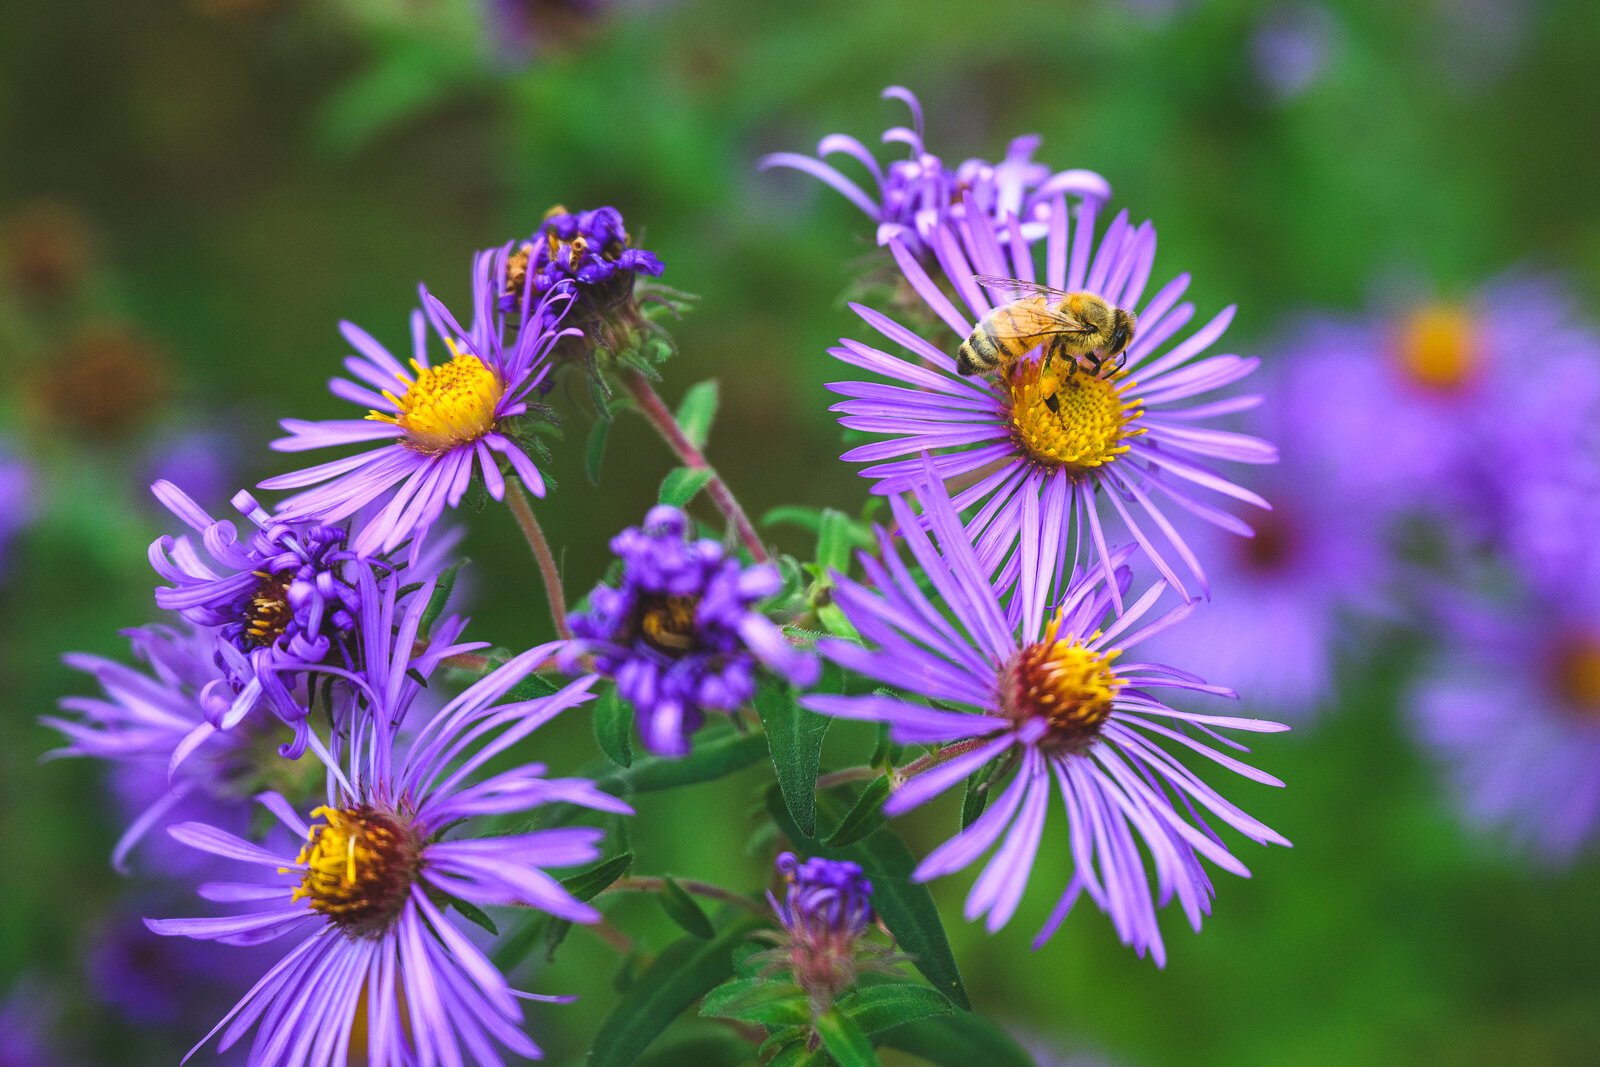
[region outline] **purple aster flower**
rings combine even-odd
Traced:
[[[1032,872],[1054,783],[1059,790],[1070,828],[1073,875],[1035,946],[1052,936],[1082,892],[1108,913],[1122,941],[1163,965],[1166,955],[1154,909],[1175,896],[1196,930],[1209,909],[1213,888],[1199,858],[1242,876],[1249,874],[1207,821],[1207,813],[1258,843],[1288,844],[1285,839],[1229,801],[1174,757],[1163,742],[1182,747],[1254,782],[1282,783],[1211,746],[1206,738],[1243,750],[1218,729],[1276,733],[1279,723],[1174,710],[1154,695],[1162,689],[1230,696],[1234,694],[1185,672],[1150,662],[1117,662],[1127,650],[1189,614],[1189,603],[1143,623],[1165,588],[1158,581],[1115,619],[1103,574],[1077,572],[1053,610],[1048,612],[1053,544],[1023,541],[1021,584],[1005,606],[987,577],[948,496],[935,487],[915,492],[934,534],[930,538],[903,497],[889,501],[899,531],[933,591],[925,593],[886,533],[880,531],[882,561],[863,556],[868,586],[839,576],[836,601],[869,646],[830,638],[818,647],[833,662],[914,697],[810,695],[802,703],[820,713],[887,723],[898,742],[946,745],[937,764],[901,782],[884,806],[892,816],[910,811],[983,769],[1015,772],[978,819],[921,861],[913,876],[921,882],[968,867],[993,847],[995,851],[967,899],[966,918],[985,916],[991,933],[1011,920]],[[1024,521],[1043,527],[1040,500],[1027,494]],[[1131,572],[1120,565],[1113,580],[1126,587]],[[1153,868],[1160,901],[1148,881],[1146,866]]]
[[[0,442],[0,580],[4,577],[8,567],[8,559],[11,543],[17,534],[29,524],[35,509],[34,492],[35,487],[31,469],[24,461],[12,454],[4,444]]]
[[[219,730],[233,729],[260,702],[297,729],[297,744],[284,755],[296,758],[303,750],[305,725],[310,703],[306,693],[308,671],[327,664],[349,667],[355,656],[350,644],[363,605],[349,577],[353,555],[345,548],[345,527],[274,519],[246,491],[234,496],[233,506],[257,528],[241,543],[234,523],[213,518],[171,482],[156,482],[152,488],[159,501],[198,534],[211,562],[204,561],[189,538],[163,536],[150,546],[150,560],[159,575],[172,585],[155,591],[158,607],[177,612],[197,625],[215,629],[218,638],[216,658],[223,675],[203,697],[204,706],[212,711],[209,724]],[[218,692],[224,682],[231,692]]]
[[[1506,603],[1455,601],[1444,605],[1436,627],[1444,644],[1408,701],[1417,733],[1446,768],[1465,818],[1482,830],[1500,831],[1551,864],[1563,864],[1600,834],[1600,585],[1588,580],[1573,583],[1556,597],[1525,593]]]
[[[608,206],[573,214],[558,206],[551,209],[529,241],[499,250],[503,260],[494,277],[504,279],[498,302],[503,310],[512,311],[528,305],[537,295],[551,292],[563,282],[572,282],[580,300],[608,304],[631,297],[635,275],[662,275],[665,266],[653,252],[633,247],[620,211]],[[527,283],[530,276],[534,279],[531,290]]]
[[[356,532],[351,548],[361,556],[391,551],[409,540],[422,538],[447,508],[458,507],[477,471],[492,498],[502,499],[506,485],[499,465],[502,457],[535,496],[544,495],[544,479],[515,436],[511,422],[529,411],[529,397],[550,370],[549,352],[566,332],[556,328],[572,297],[565,290],[542,297],[514,332],[497,307],[497,287],[492,277],[498,253],[486,252],[475,258],[472,329],[463,329],[441,303],[423,289],[421,310],[412,314],[413,357],[409,370],[361,328],[343,322],[342,333],[357,353],[344,364],[356,381],[334,378],[329,387],[337,397],[370,409],[364,419],[320,421],[282,420],[289,435],[272,443],[278,451],[298,452],[339,446],[381,444],[357,454],[261,482],[263,488],[304,490],[279,504],[284,519],[336,523],[381,500],[384,506]],[[446,362],[434,364],[427,351],[430,325],[451,354]]]
[[[1113,306],[1137,312],[1137,329],[1122,369],[1107,373],[1070,372],[1067,362],[1030,354],[996,375],[962,378],[951,355],[995,304],[974,276],[991,275],[1035,281],[1034,251],[1022,240],[999,241],[987,227],[939,225],[928,238],[959,307],[898,240],[890,245],[913,290],[950,330],[941,347],[870,307],[851,305],[869,327],[905,351],[899,356],[848,338],[829,352],[843,362],[890,379],[890,383],[846,381],[828,387],[848,399],[834,406],[844,427],[889,437],[849,450],[843,459],[871,464],[861,470],[880,495],[906,491],[923,477],[923,453],[931,453],[937,477],[964,486],[954,498],[958,510],[976,509],[966,530],[986,571],[1016,576],[1018,539],[1034,534],[1021,520],[1024,501],[1040,502],[1047,521],[1068,526],[1077,559],[1098,556],[1114,603],[1120,605],[1120,591],[1111,580],[1111,520],[1119,524],[1182,597],[1191,595],[1169,555],[1205,588],[1202,567],[1169,518],[1169,506],[1246,537],[1251,527],[1205,498],[1217,495],[1268,509],[1266,501],[1209,466],[1214,459],[1259,465],[1277,460],[1273,446],[1256,438],[1210,427],[1208,421],[1255,406],[1261,398],[1248,395],[1189,402],[1239,381],[1257,368],[1256,358],[1202,354],[1218,340],[1234,316],[1230,306],[1180,342],[1168,345],[1194,314],[1194,305],[1180,302],[1190,277],[1181,275],[1145,299],[1157,240],[1150,222],[1133,227],[1123,211],[1095,244],[1096,200],[1084,200],[1070,228],[1064,202],[1051,215],[1042,277],[1051,288],[1097,293]]]
[[[814,1016],[825,1014],[838,996],[855,985],[860,971],[896,974],[895,965],[909,958],[893,952],[890,946],[864,940],[874,919],[871,903],[872,886],[857,863],[817,857],[803,860],[786,851],[778,856],[775,865],[785,882],[782,899],[770,890],[767,895],[782,931],[764,931],[756,935],[773,942],[776,946],[757,955],[755,962],[765,964],[764,973],[788,972],[797,986],[806,993]]]
[[[883,165],[857,138],[832,133],[818,142],[817,158],[787,152],[768,155],[760,161],[761,168],[788,167],[812,175],[840,193],[877,225],[877,241],[881,245],[896,239],[919,258],[927,254],[936,229],[978,219],[1006,240],[1014,222],[1023,241],[1039,240],[1048,230],[1048,218],[1062,196],[1069,195],[1104,202],[1112,193],[1106,179],[1085,169],[1054,172],[1032,158],[1042,140],[1037,134],[1014,138],[1000,163],[971,158],[952,168],[925,149],[922,108],[916,96],[904,87],[890,86],[881,97],[903,101],[911,111],[912,128],[894,127],[882,134],[883,144],[906,144],[910,157]],[[873,193],[824,160],[839,153],[851,157],[863,167],[877,188]]]
[[[756,610],[757,603],[778,593],[782,581],[774,565],[745,566],[715,539],[688,539],[688,518],[676,508],[658,505],[647,514],[643,527],[626,529],[610,542],[623,566],[619,586],[598,585],[589,596],[589,610],[571,617],[575,640],[566,650],[565,663],[573,669],[582,655],[591,657],[595,669],[615,680],[621,696],[633,704],[644,741],[653,751],[679,756],[688,750],[688,736],[704,722],[704,709],[735,710],[755,695],[757,666],[764,666],[795,685],[810,685],[818,675],[815,658],[793,648],[773,622]]]
[[[262,794],[261,803],[302,843],[297,853],[257,845],[201,823],[173,826],[171,835],[196,848],[261,869],[255,881],[204,884],[200,896],[217,902],[249,905],[242,913],[210,918],[146,920],[153,932],[248,946],[290,937],[294,944],[201,1043],[220,1033],[224,1051],[257,1026],[250,1062],[261,1066],[345,1063],[358,1017],[366,1009],[366,1063],[504,1063],[497,1049],[536,1059],[541,1049],[522,1031],[520,1000],[561,1000],[515,991],[445,911],[453,899],[481,907],[531,906],[572,922],[594,922],[599,913],[566,892],[544,869],[588,863],[599,857],[600,829],[577,827],[501,836],[468,837],[483,819],[559,802],[625,815],[629,807],[581,779],[545,779],[543,765],[531,764],[483,775],[485,765],[560,712],[590,698],[591,679],[580,680],[548,698],[496,704],[555,647],[545,646],[524,653],[472,685],[403,743],[383,714],[358,720],[338,758],[312,739],[329,768],[327,801],[304,818],[276,793]],[[370,696],[384,706],[407,699],[409,650],[396,650],[393,660],[367,670]]]
[[[1300,721],[1332,698],[1337,656],[1352,644],[1351,616],[1387,618],[1395,613],[1384,591],[1395,570],[1387,537],[1361,499],[1347,500],[1331,489],[1299,443],[1322,404],[1320,375],[1299,373],[1307,366],[1291,361],[1270,366],[1260,388],[1273,397],[1272,405],[1249,412],[1248,428],[1281,445],[1284,463],[1263,473],[1273,510],[1256,518],[1250,538],[1234,537],[1202,521],[1190,521],[1182,530],[1198,557],[1206,560],[1213,597],[1185,622],[1150,639],[1144,655],[1160,662],[1180,663],[1206,677],[1226,678],[1248,700]]]

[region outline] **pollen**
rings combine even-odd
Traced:
[[[643,607],[639,619],[639,632],[646,642],[660,651],[676,656],[690,650],[694,646],[698,598],[687,596],[663,596],[650,599]]]
[[[1081,471],[1106,465],[1130,449],[1127,440],[1146,431],[1135,425],[1143,413],[1141,400],[1126,395],[1136,383],[1119,372],[1105,377],[1082,371],[1072,372],[1060,361],[1020,360],[1009,377],[1012,422],[1015,439],[1037,463]]]
[[[387,929],[402,907],[418,873],[421,845],[416,832],[394,815],[369,806],[338,809],[324,806],[311,812],[315,822],[296,862],[306,868],[301,885],[292,892],[295,900],[308,899],[312,909],[320,913],[353,937],[373,936]]]
[[[1113,665],[1121,650],[1094,651],[1075,638],[1058,639],[1059,616],[1051,624],[1042,640],[1019,651],[1004,668],[1000,681],[1002,707],[1013,721],[1043,720],[1047,728],[1042,744],[1056,751],[1081,751],[1097,739],[1126,680],[1116,675]]]
[[[288,590],[290,579],[288,575],[275,575],[265,571],[255,571],[255,576],[261,580],[245,605],[244,638],[249,645],[260,647],[272,645],[285,633],[293,618],[293,611],[289,603]]]
[[[405,431],[407,446],[425,454],[436,455],[479,440],[495,427],[497,409],[504,392],[504,382],[474,354],[461,351],[456,343],[448,342],[453,357],[446,363],[427,368],[412,360],[414,379],[398,373],[397,377],[405,389],[400,397],[386,390],[384,396],[397,407],[398,415],[370,410],[367,419],[395,424]]]
[[[1464,308],[1448,305],[1432,305],[1418,309],[1401,324],[1396,343],[1396,355],[1402,373],[1415,384],[1429,391],[1447,393],[1459,390],[1470,382],[1481,366],[1482,356],[1476,321]]]

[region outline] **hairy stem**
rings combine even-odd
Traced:
[[[751,522],[725,483],[691,440],[686,435],[674,415],[642,373],[629,369],[622,374],[622,381],[641,413],[687,468],[711,472],[705,490],[715,505],[733,526],[741,542],[756,562],[767,562],[769,557]]]
[[[674,879],[677,885],[686,892],[732,905],[763,917],[769,916],[769,912],[766,906],[746,896],[712,884],[692,880]],[[607,891],[623,891],[661,893],[665,891],[666,879],[661,877],[630,876],[617,879]]]
[[[530,548],[542,575],[556,631],[561,639],[570,640],[573,636],[568,622],[564,594],[558,567],[546,538],[534,514],[526,490],[518,479],[508,479],[506,501]]]
[[[991,739],[986,737],[968,739],[947,745],[934,752],[929,753],[903,767],[892,769],[888,772],[896,785],[902,784],[912,777],[948,760],[978,747]],[[843,769],[819,776],[816,783],[819,791],[854,782],[875,779],[885,772],[881,767],[860,766]]]

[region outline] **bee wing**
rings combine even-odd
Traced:
[[[1026,301],[1006,304],[992,312],[987,319],[991,335],[1000,338],[1040,338],[1064,334],[1080,334],[1092,332],[1093,328],[1067,311],[1041,303]]]
[[[977,275],[973,280],[981,286],[1010,300],[1014,301],[1032,297],[1044,297],[1051,300],[1060,301],[1071,295],[1069,292],[1036,283],[999,276]]]

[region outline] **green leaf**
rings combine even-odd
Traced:
[[[870,1040],[852,1020],[836,1009],[819,1016],[813,1024],[829,1053],[840,1067],[881,1067],[881,1062],[874,1051]]]
[[[790,525],[798,527],[808,532],[815,533],[819,530],[821,522],[821,514],[818,509],[806,507],[785,505],[773,508],[763,515],[759,524],[764,527],[775,525]]]
[[[930,987],[913,983],[894,982],[866,987],[846,995],[837,1002],[836,1009],[847,1016],[866,1033],[871,1034],[923,1018],[950,1014],[954,1010],[948,999]]]
[[[702,733],[689,753],[680,758],[648,757],[636,759],[631,767],[603,777],[596,783],[609,792],[620,795],[657,791],[719,779],[743,768],[760,759],[767,751],[766,740],[761,733],[746,733],[730,728],[722,731]]]
[[[824,575],[830,570],[848,572],[853,549],[871,549],[875,543],[868,532],[847,515],[834,509],[825,509],[821,514],[818,527],[817,557],[816,561]]]
[[[593,728],[596,741],[602,752],[614,763],[625,768],[632,764],[632,735],[634,723],[634,717],[632,705],[622,700],[612,687],[604,692],[595,704],[593,716]]]
[[[551,958],[573,925],[543,912],[533,912],[518,928],[507,935],[493,952],[493,961],[500,970],[509,970],[524,960],[542,945],[547,958]],[[561,881],[561,885],[579,901],[591,900],[629,871],[634,857],[630,851],[613,857]]]
[[[961,1008],[971,1007],[937,909],[926,887],[911,880],[917,862],[904,842],[885,825],[863,839],[840,846],[804,839],[790,817],[775,786],[768,791],[767,809],[797,851],[805,855],[857,862],[873,884],[873,908],[898,943],[900,950],[911,956],[918,970],[941,992]],[[819,822],[837,824],[843,817],[843,804],[830,794],[818,794]]]
[[[602,466],[611,428],[613,424],[611,419],[603,416],[596,419],[590,430],[586,444],[585,457],[585,470],[589,481],[597,487],[600,483]]]
[[[724,983],[705,997],[700,1010],[701,1016],[728,1018],[762,1025],[774,1032],[788,1027],[805,1026],[810,1022],[809,1002],[804,992],[791,983],[757,979],[743,979]]]
[[[429,634],[433,626],[444,611],[460,570],[464,566],[470,561],[463,558],[448,567],[440,574],[421,619],[418,632],[423,635]]]
[[[687,391],[676,412],[676,418],[684,434],[696,448],[704,448],[709,438],[710,431],[718,408],[719,398],[719,386],[716,380],[710,379],[696,384]]]
[[[660,503],[681,508],[687,506],[712,478],[713,472],[706,468],[678,467],[668,473],[662,483],[659,494]]]
[[[732,975],[732,950],[761,922],[752,916],[740,916],[710,941],[688,936],[667,947],[618,1001],[599,1029],[587,1061],[590,1067],[628,1067],[681,1012]]]
[[[820,766],[822,742],[833,719],[798,707],[793,689],[785,685],[765,684],[758,689],[754,703],[765,729],[771,758],[785,803],[796,824],[808,838],[816,835],[816,782]]]
[[[859,841],[883,826],[886,820],[881,807],[890,793],[891,783],[889,776],[885,774],[873,780],[861,794],[834,831],[827,839],[827,844],[832,847],[844,846]]]
[[[894,1027],[876,1035],[877,1045],[905,1051],[940,1067],[971,1067],[974,1063],[987,1067],[1036,1067],[1032,1056],[1008,1034],[984,1017],[966,1012],[955,1012],[944,1016],[926,1018]]]
[[[498,937],[500,932],[491,917],[475,905],[467,901],[454,897],[449,897],[449,904],[463,915],[467,919],[487,931],[493,936]]]
[[[708,917],[692,897],[673,878],[665,877],[664,882],[664,892],[658,895],[662,908],[673,921],[690,934],[703,940],[709,940],[715,937],[715,931]]]
[[[701,1024],[698,1030],[664,1040],[637,1061],[636,1067],[681,1067],[685,1064],[692,1064],[696,1067],[748,1067],[750,1060],[750,1045],[744,1038],[712,1024]]]
[[[767,1062],[766,1067],[826,1067],[830,1062],[828,1054],[822,1047],[812,1051],[806,1048],[806,1042],[803,1038],[783,1048]]]

